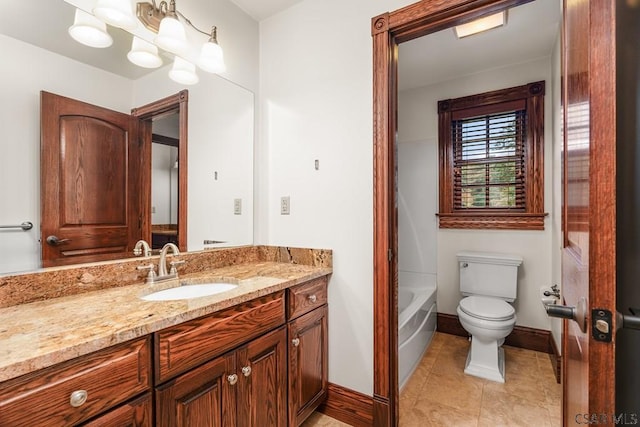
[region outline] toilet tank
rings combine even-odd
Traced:
[[[457,254],[460,274],[460,291],[464,296],[479,295],[499,298],[511,302],[515,300],[517,293],[517,278],[518,268],[524,260],[521,256],[513,254],[476,252],[466,251]]]

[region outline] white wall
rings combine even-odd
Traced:
[[[42,90],[96,104],[119,111],[126,111],[130,108],[133,83],[129,80],[80,63],[0,34],[0,49],[5,59],[0,69],[0,90],[5,101],[0,106],[0,120],[3,136],[0,140],[0,186],[2,190],[0,201],[0,225],[19,224],[23,221],[32,221],[35,227],[28,232],[0,230],[0,272],[31,270],[40,267],[39,225],[40,221],[40,92]]]
[[[438,139],[411,141],[398,139],[398,271],[437,275],[437,248],[438,226],[436,214],[438,207]],[[397,286],[403,286],[401,275]],[[404,110],[399,110],[400,118]],[[401,129],[398,138],[402,136]]]
[[[334,270],[329,287],[329,381],[371,395],[373,391],[373,278],[372,219],[373,206],[372,93],[372,42],[370,27],[371,17],[408,5],[414,1],[386,0],[306,0],[260,23],[260,101],[261,121],[259,157],[260,231],[257,242],[270,244],[326,248],[333,248]],[[279,215],[281,196],[290,196],[291,215]],[[314,159],[319,159],[319,171],[314,169]]]
[[[549,330],[550,324],[539,297],[539,287],[551,285],[551,220],[546,218],[544,231],[480,230],[463,230],[439,229],[437,235],[438,312],[456,314],[456,308],[461,297],[459,290],[459,275],[456,253],[465,250],[499,252],[519,254],[525,259],[519,271],[518,296],[514,304],[518,325]],[[401,92],[399,96],[399,141],[429,141],[437,146],[438,134],[437,101],[520,85],[540,80],[546,80],[545,114],[545,212],[553,212],[552,196],[553,122],[552,99],[551,58],[543,58],[529,62],[483,72],[430,86]],[[437,164],[437,148],[429,151],[435,158],[425,158],[425,164]],[[437,193],[437,183],[431,180],[429,190]],[[431,218],[435,217],[436,210],[425,214]],[[415,183],[423,187],[426,183]]]

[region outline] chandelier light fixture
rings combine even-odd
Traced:
[[[164,64],[159,54],[159,49],[174,55],[174,63],[168,77],[181,84],[189,85],[197,83],[199,79],[196,73],[196,66],[207,72],[219,74],[225,71],[224,57],[223,52],[217,41],[217,29],[214,25],[210,32],[203,31],[192,24],[190,20],[177,10],[175,0],[163,1],[156,5],[156,1],[135,3],[130,0],[92,0],[90,7],[81,8],[78,1],[64,0],[76,6],[74,23],[69,29],[69,33],[74,40],[91,47],[104,48],[111,46],[113,41],[106,29],[107,25],[123,29],[133,35],[132,45],[127,57],[134,65],[146,68],[156,68]],[[206,36],[206,41],[193,43],[194,35],[203,39],[202,35]]]

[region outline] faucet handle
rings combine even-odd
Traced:
[[[137,266],[137,270],[148,270],[148,273],[146,277],[147,281],[147,283],[153,283],[156,276],[155,269],[155,265],[151,264],[147,264],[149,265]]]
[[[168,274],[177,274],[177,270],[176,266],[181,265],[186,263],[186,261],[182,260],[174,260],[169,263],[170,265],[170,273]]]

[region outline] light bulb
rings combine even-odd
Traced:
[[[184,26],[176,19],[178,18],[168,15],[160,22],[159,30],[157,35],[154,40],[155,44],[162,49],[179,55],[185,55],[189,49],[189,45],[187,42]]]
[[[105,48],[111,46],[113,41],[112,37],[106,32],[106,24],[98,19],[94,16],[77,8],[75,14],[74,23],[68,30],[68,31],[72,38],[82,44],[96,48]]]
[[[134,14],[132,0],[98,0],[93,9],[93,14],[100,19],[110,25],[127,30],[134,30],[137,26],[137,19]]]
[[[198,64],[199,67],[204,70],[211,73],[223,73],[226,69],[224,62],[223,52],[220,46],[216,43],[210,40],[202,46]]]
[[[177,56],[176,56],[174,60],[174,64],[172,68],[169,73],[169,77],[176,82],[181,84],[188,85],[192,85],[198,83],[199,79],[196,73],[195,69],[195,65]]]
[[[127,58],[136,65],[146,68],[156,68],[162,66],[162,60],[158,55],[158,50],[156,46],[134,35],[132,43],[132,47],[130,51],[127,55]]]

